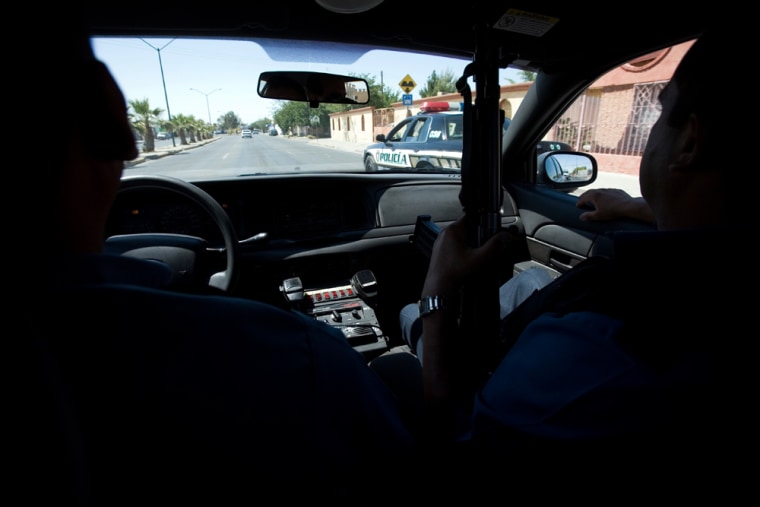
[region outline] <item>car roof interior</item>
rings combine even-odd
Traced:
[[[114,16],[115,5],[103,2],[87,3],[86,13],[94,36],[197,36],[242,39],[263,38],[288,41],[296,33],[299,39],[315,41],[341,41],[359,44],[371,49],[384,47],[435,53],[470,59],[479,43],[476,27],[494,26],[488,47],[498,48],[499,61],[527,69],[562,70],[582,62],[589,69],[597,59],[601,65],[609,65],[612,54],[626,61],[626,55],[637,56],[643,48],[653,49],[693,38],[703,31],[708,17],[697,9],[686,14],[680,9],[664,10],[655,5],[638,4],[625,15],[626,23],[605,23],[603,13],[596,13],[572,3],[540,2],[482,2],[433,8],[426,4],[386,0],[366,12],[347,14],[330,12],[313,1],[283,4],[275,2],[237,3],[225,4],[223,8],[192,8],[169,2],[131,2]],[[553,26],[543,34],[521,33],[500,29],[509,10],[525,11],[549,20]]]

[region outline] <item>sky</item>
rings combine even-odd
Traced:
[[[225,113],[232,111],[246,124],[267,117],[271,118],[278,101],[259,98],[256,92],[259,73],[266,70],[305,70],[346,74],[365,74],[401,93],[400,83],[408,73],[417,85],[412,94],[415,100],[420,98],[419,92],[433,71],[440,73],[450,71],[459,76],[470,61],[409,53],[401,58],[387,51],[373,50],[352,63],[339,65],[319,61],[319,54],[315,53],[311,61],[304,63],[292,63],[272,60],[259,45],[251,42],[219,40],[112,38],[93,38],[93,46],[96,56],[106,63],[128,100],[142,100],[147,98],[151,107],[164,109],[163,118],[167,118],[167,98],[170,115],[184,114],[208,121],[210,115],[212,124]],[[162,67],[166,88],[166,97],[162,83]]]

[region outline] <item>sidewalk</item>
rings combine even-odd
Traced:
[[[300,138],[305,139],[309,142],[324,147],[328,147],[338,149],[344,151],[353,152],[362,154],[366,145],[328,138],[314,138],[316,139]],[[297,137],[292,139],[298,139]]]
[[[362,154],[366,145],[329,138],[312,138],[305,136],[294,136],[288,137],[286,134],[280,137],[290,140],[307,142],[327,148],[331,148],[349,152],[353,152]]]

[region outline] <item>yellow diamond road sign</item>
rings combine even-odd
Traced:
[[[407,74],[402,80],[399,85],[406,94],[409,94],[416,86],[415,81]]]

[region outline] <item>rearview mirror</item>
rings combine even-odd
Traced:
[[[539,183],[543,183],[553,188],[562,189],[571,189],[592,183],[596,179],[598,169],[596,159],[590,154],[572,151],[548,151],[538,156],[538,169]]]
[[[321,103],[328,103],[361,105],[369,103],[369,86],[367,80],[351,76],[347,76],[324,73],[301,71],[271,71],[260,73],[257,89],[258,95],[263,98],[285,100],[291,100],[308,102],[311,108],[316,108]]]

